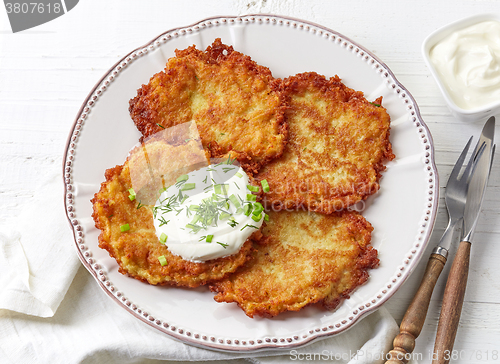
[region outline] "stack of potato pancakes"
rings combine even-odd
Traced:
[[[332,311],[356,288],[368,280],[368,270],[378,266],[377,251],[370,244],[373,227],[354,207],[379,190],[379,181],[386,162],[394,158],[389,140],[390,118],[380,98],[369,103],[362,93],[346,87],[337,76],[327,78],[314,72],[302,73],[283,79],[274,78],[270,70],[217,39],[204,52],[193,46],[176,52],[175,57],[169,59],[164,70],[154,75],[130,101],[129,114],[142,135],[141,141],[149,140],[146,165],[156,159],[156,169],[173,171],[172,164],[192,159],[230,156],[236,159],[249,176],[252,184],[259,187],[258,198],[269,218],[260,229],[252,234],[236,254],[203,262],[193,262],[173,254],[158,240],[153,222],[152,201],[140,207],[139,201],[130,199],[128,190],[132,187],[131,163],[139,163],[133,149],[124,164],[107,170],[100,190],[92,200],[96,227],[101,230],[98,244],[117,260],[122,273],[155,285],[165,284],[188,287],[209,286],[217,302],[236,302],[250,318],[256,315],[271,317],[285,311],[296,311],[315,302]],[[153,140],[156,133],[189,122],[194,122],[198,130],[192,137],[175,141]],[[173,184],[178,176],[171,172],[161,183]],[[119,229],[126,220],[131,228],[125,233]],[[164,256],[168,264],[160,264],[158,256]],[[261,181],[267,181],[268,191],[264,191]]]

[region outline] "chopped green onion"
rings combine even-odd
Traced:
[[[248,190],[252,191],[253,192],[257,192],[259,191],[259,187],[251,185],[247,185]]]
[[[207,235],[206,238],[206,242],[211,243],[213,238],[213,235]]]
[[[222,194],[226,195],[227,194],[229,189],[229,185],[225,184],[218,184],[214,186],[214,190],[216,194]]]
[[[162,233],[160,237],[160,242],[164,244],[165,244],[168,238],[168,236],[164,233]]]
[[[247,216],[249,216],[252,211],[252,205],[250,204],[245,204],[243,208],[243,213]]]
[[[261,184],[263,188],[263,191],[267,193],[268,191],[269,193],[270,189],[268,182],[265,179],[261,181]]]
[[[229,199],[233,204],[236,208],[240,207],[241,205],[239,201],[235,195],[233,193],[230,197],[229,195]]]
[[[261,220],[262,218],[262,213],[260,213],[257,215],[253,214],[252,217],[253,220],[257,222]]]
[[[191,224],[193,224],[193,225],[197,223],[200,219],[200,215],[195,215],[192,221],[191,220]]]
[[[159,255],[158,259],[161,265],[162,266],[163,266],[167,265],[167,261],[164,255],[160,256]]]
[[[164,129],[165,129],[165,127],[158,123],[156,123],[156,125]]]
[[[251,194],[247,194],[246,198],[248,202],[249,201],[255,202],[256,200],[256,195]]]
[[[178,177],[176,181],[177,181],[177,183],[184,181],[187,181],[189,177],[189,176],[185,174],[186,175],[182,175]]]
[[[382,105],[372,102],[369,103],[377,107],[380,107]]]
[[[125,232],[129,230],[130,230],[130,226],[128,223],[120,226],[120,230],[121,232]]]
[[[261,203],[257,202],[256,201],[253,205],[254,208],[253,213],[255,215],[256,215],[262,212],[264,209]]]
[[[219,217],[220,220],[224,220],[230,217],[232,215],[230,214],[225,212],[221,212],[219,216]]]
[[[269,222],[269,215],[268,214],[264,214],[264,221]]]
[[[219,242],[216,243],[224,247],[225,248],[227,248],[228,244],[223,243]]]
[[[136,196],[136,194],[133,188],[131,188],[127,191],[130,193],[128,197],[129,197],[130,201],[131,201],[135,200]]]
[[[240,178],[241,178],[244,176],[239,172],[238,171],[235,175]]]
[[[192,190],[195,189],[196,186],[195,183],[186,183],[179,189],[182,191]]]
[[[201,208],[197,205],[190,205],[189,208],[189,210],[193,211],[197,211]]]

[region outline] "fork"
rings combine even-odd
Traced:
[[[415,346],[415,340],[419,335],[424,324],[433,290],[447,260],[448,253],[457,226],[463,219],[468,189],[468,182],[484,149],[484,145],[476,148],[473,154],[470,158],[464,171],[460,173],[473,138],[471,137],[462,151],[451,173],[445,188],[445,201],[449,217],[449,222],[438,244],[432,252],[420,285],[402,320],[400,327],[400,332],[395,338],[393,342],[394,349],[388,353],[386,364],[406,364]]]

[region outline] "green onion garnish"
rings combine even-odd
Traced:
[[[261,203],[257,202],[256,201],[253,205],[254,208],[253,213],[255,215],[256,215],[263,211],[264,209]]]
[[[226,195],[227,194],[229,189],[229,185],[225,184],[217,184],[214,186],[214,190],[216,194],[222,194]]]
[[[131,188],[127,191],[129,192],[129,196],[128,196],[130,200],[131,201],[135,200],[136,196],[136,194],[133,188]]]
[[[160,242],[164,244],[165,244],[168,238],[168,236],[164,233],[162,233],[160,237]]]
[[[121,232],[125,232],[129,230],[130,230],[130,226],[128,223],[120,226],[120,230]]]
[[[257,215],[253,214],[252,217],[253,220],[257,222],[261,220],[262,218],[262,213],[260,213]]]
[[[235,195],[233,193],[230,197],[229,195],[229,199],[233,204],[236,208],[240,207],[241,205],[239,201]]]
[[[165,127],[158,123],[156,123],[156,125],[164,129],[165,129]]]
[[[228,244],[223,243],[219,242],[216,243],[224,247],[225,248],[227,248]]]
[[[268,182],[265,179],[261,181],[261,184],[263,188],[263,191],[267,193],[268,191],[269,193],[270,189]]]
[[[206,242],[211,243],[213,238],[213,235],[207,235],[206,238]]]
[[[159,255],[158,259],[161,265],[162,266],[163,266],[167,265],[167,261],[164,255],[160,256]]]
[[[252,191],[253,192],[257,192],[259,191],[259,187],[251,185],[247,185],[248,190]]]
[[[193,219],[190,224],[194,224],[193,225],[197,223],[200,219],[200,216],[199,215],[195,215]]]
[[[241,178],[244,176],[239,172],[238,171],[235,175],[240,178]]]
[[[177,183],[184,181],[187,181],[189,177],[189,176],[185,174],[186,175],[182,175],[178,177],[176,181],[177,181]]]
[[[252,211],[252,205],[250,204],[245,204],[243,208],[243,213],[247,216],[249,216]]]
[[[219,219],[222,220],[228,219],[231,215],[231,214],[225,212],[221,212],[219,216]]]
[[[247,194],[246,198],[248,202],[249,201],[255,202],[256,200],[256,195],[251,194]]]
[[[179,189],[182,191],[192,190],[195,189],[195,183],[186,183]],[[183,200],[181,203],[184,202]]]
[[[264,221],[269,222],[269,215],[268,214],[264,214]]]

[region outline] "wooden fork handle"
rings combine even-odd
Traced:
[[[400,332],[395,338],[393,342],[394,349],[387,354],[389,359],[385,364],[407,364],[410,354],[415,349],[415,340],[419,335],[424,324],[428,309],[433,290],[441,272],[446,262],[446,258],[442,255],[433,253],[430,257],[419,288],[407,310],[400,326]]]
[[[469,268],[471,243],[466,241],[462,241],[459,246],[452,264],[445,289],[434,348],[433,359],[432,364],[444,364],[449,362],[451,357],[459,322],[466,288]]]

